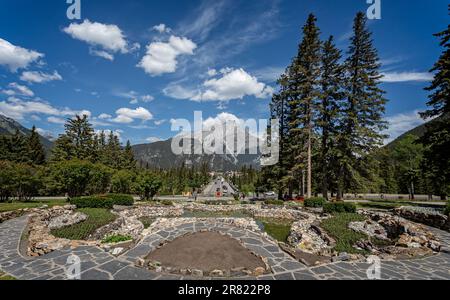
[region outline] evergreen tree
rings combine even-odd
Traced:
[[[51,154],[51,161],[54,162],[59,162],[69,160],[76,158],[76,150],[74,146],[71,138],[70,138],[66,135],[61,135],[56,141]]]
[[[442,40],[440,44],[444,50],[438,61],[430,71],[435,73],[433,82],[426,90],[432,92],[428,105],[430,109],[422,114],[423,118],[435,117],[439,117],[427,126],[427,132],[422,139],[422,143],[426,146],[424,168],[426,172],[429,182],[433,184],[434,192],[439,194],[443,200],[450,192],[450,102],[450,24],[446,30],[435,35]]]
[[[320,152],[319,159],[321,182],[321,191],[324,197],[328,199],[328,192],[331,186],[335,169],[333,167],[335,160],[333,150],[335,150],[335,139],[338,129],[339,123],[341,102],[344,97],[343,89],[344,79],[344,68],[340,63],[342,56],[341,51],[337,49],[331,36],[324,44],[322,48],[322,64],[321,68],[322,72],[320,80],[320,95],[317,107],[317,126],[321,134]]]
[[[343,116],[340,132],[339,141],[339,175],[340,181],[338,185],[338,197],[342,198],[345,189],[357,189],[359,175],[357,168],[358,157],[363,157],[381,145],[384,137],[381,133],[386,127],[383,117],[385,110],[386,99],[384,97],[384,92],[379,87],[381,76],[379,72],[380,65],[377,50],[373,47],[372,34],[368,30],[366,24],[366,17],[364,13],[360,12],[356,16],[353,27],[354,33],[346,62],[346,99],[346,103],[342,106]]]
[[[18,130],[16,130],[14,135],[11,137],[10,144],[10,160],[16,162],[27,163],[31,162],[30,155],[30,150],[29,150],[27,138]]]
[[[40,140],[40,137],[36,130],[36,126],[33,126],[29,140],[28,139],[30,154],[30,158],[33,164],[37,165],[41,165],[45,163],[45,152],[42,144]]]
[[[77,115],[74,119],[69,119],[65,126],[66,135],[72,142],[74,147],[76,158],[83,160],[92,160],[92,154],[94,149],[93,144],[94,131],[92,126],[88,120],[88,116],[85,115],[81,116]]]
[[[288,118],[289,126],[289,137],[290,151],[293,156],[293,164],[290,169],[290,176],[293,182],[306,167],[307,171],[307,197],[310,198],[312,194],[312,152],[315,102],[318,96],[318,92],[317,87],[319,82],[320,72],[320,61],[321,43],[319,38],[320,32],[316,24],[316,17],[310,14],[306,24],[303,28],[303,40],[299,46],[298,54],[288,72],[288,99],[289,114]],[[292,186],[290,192],[292,195]]]
[[[127,143],[123,153],[123,168],[130,170],[134,169],[136,166],[136,162],[130,141],[127,141]]]

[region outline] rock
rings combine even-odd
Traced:
[[[440,210],[430,208],[420,207],[405,206],[394,209],[394,214],[403,218],[426,225],[444,230],[450,231],[450,220],[449,216],[442,214]]]
[[[137,258],[136,263],[135,261],[135,266],[138,267],[144,267],[146,262],[143,258]]]
[[[264,268],[260,267],[259,267],[255,269],[253,273],[254,276],[261,276],[265,274],[266,270]]]
[[[50,230],[59,229],[65,227],[71,226],[82,222],[86,220],[87,220],[87,215],[78,212],[76,213],[71,213],[71,211],[67,211],[66,213],[60,216],[51,219],[48,226],[49,226]]]
[[[332,257],[332,262],[342,262],[349,261],[351,258],[349,254],[345,252],[341,253],[338,256]]]
[[[203,277],[203,272],[202,270],[194,269],[193,269],[191,273],[193,275],[191,276],[199,277]]]
[[[212,270],[214,271],[210,272],[210,276],[213,277],[222,277],[224,276],[224,272],[221,270]]]
[[[119,248],[114,248],[111,253],[112,255],[117,256],[121,254],[124,250],[124,248],[118,247]]]

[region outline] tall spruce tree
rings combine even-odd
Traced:
[[[30,159],[34,165],[41,165],[45,163],[45,153],[44,148],[40,140],[40,137],[36,130],[36,126],[33,126],[32,129],[31,134],[28,140],[28,144],[30,153]]]
[[[130,141],[128,140],[126,145],[123,151],[123,160],[122,165],[123,163],[123,168],[131,170],[136,168],[136,162]]]
[[[16,162],[29,163],[31,162],[30,155],[30,150],[28,146],[28,141],[26,137],[18,130],[17,129],[12,137],[11,136],[10,143],[10,160]]]
[[[427,126],[427,132],[422,139],[422,143],[426,146],[424,166],[429,182],[433,184],[433,190],[440,195],[444,200],[450,192],[450,96],[450,24],[443,32],[434,35],[441,39],[440,45],[445,49],[439,59],[430,71],[435,73],[433,82],[426,90],[433,93],[429,96],[430,100],[427,104],[431,108],[422,114],[423,118],[438,117]]]
[[[76,157],[81,160],[90,160],[92,155],[93,149],[93,144],[94,130],[92,126],[88,120],[88,116],[86,115],[81,116],[77,115],[74,119],[69,119],[65,125],[66,135],[71,139],[73,144],[75,148]]]
[[[363,157],[375,149],[382,145],[384,137],[381,133],[386,127],[383,117],[386,101],[383,90],[379,87],[382,76],[379,72],[380,65],[377,51],[373,44],[371,32],[367,28],[365,14],[361,12],[356,15],[353,28],[354,32],[346,61],[346,101],[342,107],[343,116],[339,139],[340,143],[339,147],[340,151],[338,159],[340,164],[339,171],[338,197],[342,198],[345,189],[357,189],[360,176],[358,172],[358,164],[359,158]]]
[[[303,39],[299,46],[298,54],[289,68],[288,74],[287,91],[289,114],[288,118],[289,134],[289,150],[293,156],[292,165],[289,171],[289,175],[292,179],[291,184],[297,179],[306,167],[307,173],[307,197],[310,198],[312,194],[312,146],[313,140],[314,118],[315,101],[318,96],[318,86],[320,74],[321,41],[319,40],[320,31],[316,24],[317,19],[314,15],[310,14],[305,26],[303,28]],[[292,186],[289,193],[292,194]]]
[[[336,48],[333,37],[331,36],[324,44],[322,48],[322,64],[321,68],[322,72],[320,80],[320,95],[317,106],[317,126],[321,134],[320,152],[319,161],[322,193],[325,198],[328,198],[328,195],[334,175],[335,168],[333,166],[335,161],[334,156],[335,144],[335,140],[338,130],[340,114],[341,102],[344,98],[344,94],[343,90],[344,84],[344,67],[341,63],[342,54],[340,50]]]

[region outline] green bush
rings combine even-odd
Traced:
[[[324,212],[327,213],[356,213],[356,211],[357,209],[355,204],[351,203],[339,202],[335,202],[337,203],[325,203],[323,207]]]
[[[107,244],[114,244],[129,241],[133,240],[134,239],[130,236],[117,235],[113,235],[107,237],[102,240],[102,243]]]
[[[134,204],[134,200],[132,196],[128,195],[112,194],[102,195],[86,197],[82,197],[74,198],[70,199],[70,203],[78,208],[99,208],[112,209],[114,205],[123,206],[131,206]]]
[[[163,200],[158,202],[160,203],[160,204],[164,206],[173,206],[174,204],[172,201],[168,200]]]
[[[318,198],[314,198],[306,199],[304,202],[304,206],[307,207],[314,208],[318,208],[323,207],[326,202],[327,202],[325,198],[320,198],[320,197]]]
[[[267,205],[283,206],[284,206],[285,202],[284,204],[284,201],[280,200],[266,200],[264,203]]]
[[[126,194],[130,194],[132,190],[132,186],[133,182],[134,181],[136,176],[135,173],[131,172],[127,170],[122,170],[117,172],[112,176],[111,183],[111,188],[114,193]]]
[[[225,200],[207,200],[203,202],[205,203],[203,204],[210,205],[230,205],[230,202]]]
[[[139,195],[142,201],[151,200],[157,195],[162,186],[162,182],[158,175],[149,172],[145,172],[138,175],[135,182],[133,186],[133,190]]]
[[[449,215],[450,217],[450,201],[448,201],[447,206],[444,212],[445,215]]]

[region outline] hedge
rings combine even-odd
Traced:
[[[85,197],[81,197],[73,198],[69,200],[70,204],[77,206],[77,208],[101,208],[112,209],[114,205],[123,206],[131,206],[134,204],[134,200],[132,196],[128,195],[114,194],[108,194],[106,195],[101,195]]]
[[[337,202],[335,203],[325,203],[323,207],[323,211],[326,213],[356,213],[356,205],[355,205],[351,203]]]
[[[267,205],[282,206],[284,205],[284,201],[280,200],[266,200],[265,203]]]
[[[304,204],[305,207],[315,208],[319,208],[324,206],[326,202],[327,202],[325,198],[312,198],[308,199],[305,199]]]

